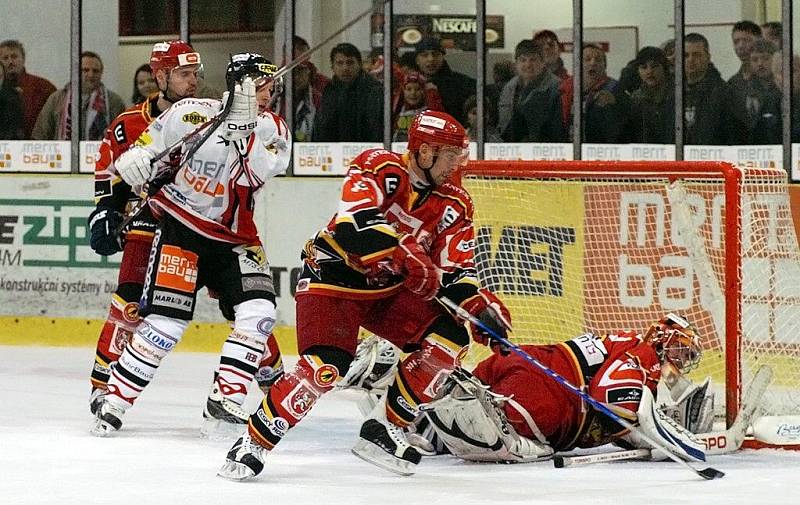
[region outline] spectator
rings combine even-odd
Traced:
[[[674,82],[675,64],[675,38],[669,39],[662,44],[661,48],[664,53],[668,63],[668,68],[671,78]]]
[[[501,92],[498,127],[505,142],[560,142],[566,140],[566,136],[563,123],[558,78],[547,70],[543,57],[542,48],[529,39],[522,39],[515,48],[515,63],[516,75],[506,85]]]
[[[364,63],[364,70],[372,77],[383,84],[384,78],[384,66],[383,47],[378,48],[373,48],[370,53],[370,61]],[[400,91],[403,80],[404,74],[397,62],[397,53],[395,49],[393,56],[392,71],[392,92],[393,96]]]
[[[417,67],[426,79],[436,85],[442,98],[445,112],[455,117],[458,122],[464,124],[465,122],[463,107],[464,103],[469,96],[475,93],[476,87],[476,81],[466,75],[453,71],[445,60],[445,52],[438,38],[424,37],[415,47],[415,59]]]
[[[418,72],[410,72],[401,80],[401,85],[393,96],[393,119],[394,125],[393,142],[406,142],[408,138],[408,130],[414,118],[421,112],[427,109],[438,111],[444,110],[438,90],[434,84],[426,81]]]
[[[781,137],[781,93],[774,81],[772,70],[772,59],[775,49],[771,43],[763,39],[756,39],[750,50],[750,59],[748,65],[750,72],[750,79],[740,83],[741,88],[731,89],[732,95],[732,110],[737,122],[744,125],[745,136],[744,142],[748,144],[779,144]]]
[[[735,52],[741,63],[741,67],[737,73],[729,79],[728,84],[734,87],[743,85],[743,82],[750,79],[749,58],[754,41],[762,36],[761,29],[758,25],[750,21],[745,20],[735,23],[732,30],[732,40]]]
[[[294,121],[294,140],[297,142],[311,141],[313,130],[315,117],[320,106],[322,97],[322,92],[313,87],[311,84],[314,80],[316,68],[310,61],[305,61],[294,68],[292,73]]]
[[[297,102],[297,96],[294,97],[295,105],[295,132],[301,132],[304,138],[302,140],[295,137],[295,141],[311,141],[311,127],[313,127],[313,122],[323,91],[330,81],[330,79],[321,73],[317,67],[310,61],[306,60],[303,64],[307,69],[301,70],[302,75],[299,76],[302,80],[306,77],[305,72],[309,73],[310,82],[304,83],[302,88],[300,88],[303,94],[307,93],[310,100],[305,100],[302,102]],[[297,58],[309,50],[309,44],[305,39],[299,36],[295,35],[293,39],[293,58]],[[297,118],[297,107],[300,106],[311,108],[313,104],[313,110],[305,110],[303,114],[311,113],[304,125],[300,125]],[[285,103],[282,95],[276,99],[278,103],[273,109],[279,111],[279,115],[286,118]],[[292,87],[296,95],[298,88],[295,82]],[[293,71],[293,79],[298,79],[298,72]]]
[[[361,55],[357,48],[349,43],[340,43],[329,53],[334,77],[322,93],[321,103],[315,119],[313,134],[313,140],[317,142],[340,142],[344,141],[365,142],[380,142],[383,138],[383,93],[381,84],[363,71]]]
[[[146,63],[138,67],[134,75],[134,79],[132,99],[132,104],[137,104],[142,102],[151,94],[158,92],[158,88],[155,82],[150,65]]]
[[[324,75],[309,61],[308,64],[311,65],[312,75],[310,84],[313,89],[321,95],[327,85],[331,81],[328,77]],[[293,58],[297,58],[311,49],[307,41],[302,37],[295,35],[293,39]]]
[[[606,72],[606,55],[602,48],[591,43],[583,46],[582,55],[583,81],[583,141],[589,143],[614,143],[627,141],[629,136],[626,127],[629,111],[629,102],[626,96],[618,91],[618,81],[609,77]]]
[[[408,51],[410,52],[405,52],[400,55],[398,63],[400,69],[403,74],[406,74],[410,72],[420,72],[416,65],[416,55],[414,51]]]
[[[80,140],[101,140],[110,122],[126,108],[121,97],[112,91],[107,89],[102,82],[103,64],[99,55],[90,51],[84,51],[81,55],[81,105],[80,123],[82,128]],[[39,140],[69,140],[73,123],[71,115],[71,84],[67,83],[62,89],[54,92],[48,98],[38,117],[32,133],[32,138]]]
[[[643,143],[674,143],[674,93],[668,69],[669,65],[663,51],[655,47],[645,47],[640,50],[634,62],[641,82],[640,87],[631,94],[631,114],[630,125],[632,142]]]
[[[730,112],[730,99],[728,87],[711,61],[710,50],[707,39],[699,33],[690,33],[685,36],[684,58],[685,80],[684,107],[684,138],[686,144],[705,145],[721,145],[740,142],[741,138],[740,129]]]
[[[484,141],[489,142],[498,143],[503,141],[497,128],[497,113],[488,97],[484,97]],[[465,103],[465,115],[468,119],[467,135],[470,141],[477,141],[477,99],[476,95],[471,95]]]
[[[562,117],[565,128],[568,128],[571,112],[573,94],[573,81],[571,76],[565,67],[562,59],[560,56],[561,48],[559,40],[556,34],[550,30],[540,30],[534,37],[534,42],[541,45],[543,50],[544,60],[547,67],[560,81],[559,89],[561,97],[562,107]]]
[[[5,65],[6,73],[6,79],[11,87],[16,89],[21,96],[23,117],[22,121],[23,127],[23,139],[29,139],[40,111],[51,94],[56,91],[56,87],[49,81],[41,77],[27,73],[25,65],[26,57],[23,45],[18,40],[6,40],[0,43],[0,61]]]
[[[782,50],[782,33],[783,35],[782,24],[779,22],[768,22],[761,25],[762,35],[764,39],[772,43],[776,50]]]
[[[485,86],[485,97],[487,97],[495,110],[498,110],[500,95],[504,86],[515,75],[514,66],[514,62],[509,60],[503,60],[495,63],[493,67],[493,83]]]
[[[21,139],[23,134],[22,121],[23,116],[21,99],[17,91],[6,78],[5,66],[0,61],[0,139],[5,140],[12,140]]]
[[[793,57],[792,70],[792,108],[791,131],[791,138],[793,143],[800,143],[800,57],[796,53]],[[782,90],[783,82],[782,69],[783,65],[782,54],[779,50],[773,55],[772,66],[773,79],[778,89]]]

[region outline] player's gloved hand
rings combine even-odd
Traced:
[[[488,289],[480,288],[476,295],[466,300],[462,305],[464,309],[482,322],[485,326],[504,339],[508,339],[508,332],[512,330],[510,313],[501,300]],[[498,340],[490,333],[476,325],[472,325],[473,338],[478,342],[491,347],[493,351],[506,355],[510,352],[508,347]]]
[[[412,235],[407,234],[400,237],[393,256],[393,262],[405,277],[404,286],[411,291],[426,300],[432,299],[438,292],[441,282],[439,269],[432,263],[427,253]]]
[[[151,163],[153,156],[147,149],[140,147],[134,146],[123,153],[115,162],[115,168],[125,182],[129,184],[133,187],[143,185],[153,177],[155,170]]]
[[[122,250],[121,244],[116,234],[116,231],[123,219],[122,215],[115,210],[101,207],[97,207],[90,215],[88,219],[88,225],[90,232],[90,245],[93,251],[102,256],[108,256],[116,253]]]
[[[256,98],[256,91],[254,81],[249,77],[245,77],[241,84],[236,84],[234,91],[233,102],[229,113],[223,124],[223,138],[229,141],[234,141],[248,137],[257,126],[258,104]],[[223,95],[222,99],[223,105],[227,103],[229,95],[228,90]]]

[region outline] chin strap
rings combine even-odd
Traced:
[[[422,167],[418,159],[419,151],[416,151],[413,153],[414,159],[417,165],[422,171],[424,173],[426,182],[431,186],[435,188],[436,184],[433,179],[430,172],[435,165],[437,161],[438,157],[438,149],[437,152],[434,156],[431,165],[427,168]]]

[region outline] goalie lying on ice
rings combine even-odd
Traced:
[[[417,435],[409,439],[422,444],[429,454],[448,452],[466,460],[520,462],[548,459],[556,452],[615,443],[628,446],[649,447],[645,442],[636,439],[619,425],[592,409],[545,374],[514,354],[507,356],[494,354],[478,365],[472,374],[463,370],[453,372],[438,392],[437,399],[420,407],[422,414],[416,423]],[[698,365],[701,354],[700,340],[693,327],[682,317],[669,313],[642,335],[631,331],[599,336],[586,334],[558,344],[522,346],[523,350],[630,421],[651,437],[664,443],[677,454],[688,460],[704,459],[703,445],[691,434],[710,431],[714,397],[708,391],[708,379],[701,385],[692,384],[683,374]],[[653,400],[658,391],[658,403]]]

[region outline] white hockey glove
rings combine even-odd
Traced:
[[[234,141],[248,137],[256,127],[257,123],[258,108],[255,85],[253,81],[250,77],[245,77],[241,83],[235,86],[232,105],[229,113],[223,125],[223,138],[229,141]],[[228,90],[223,94],[222,101],[223,104],[227,103],[229,95]]]
[[[674,387],[670,390],[663,380],[658,383],[658,398],[659,408],[673,420],[693,433],[704,433],[712,431],[714,406],[714,392],[709,389],[711,377],[707,377],[703,383],[697,384],[690,381],[683,387]]]
[[[142,185],[151,179],[155,173],[155,168],[150,164],[154,155],[146,149],[135,145],[123,153],[115,162],[115,168],[125,182],[129,184],[133,187]]]

